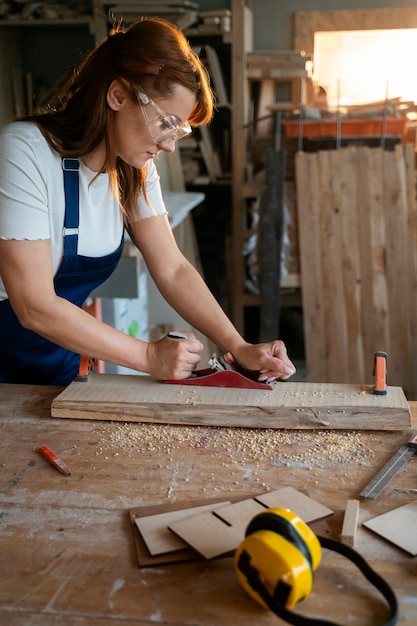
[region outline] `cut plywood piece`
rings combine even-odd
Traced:
[[[409,553],[413,556],[417,556],[417,535],[416,531],[417,525],[417,502],[412,502],[364,522],[363,525],[402,549]]]
[[[187,519],[205,512],[210,512],[231,503],[228,501],[223,503],[209,504],[192,508],[152,515],[140,518],[135,518],[135,523],[142,536],[151,555],[158,555],[185,549],[189,547],[189,545],[169,530],[168,526],[181,520]]]
[[[263,512],[266,508],[255,498],[249,498],[222,508],[222,512],[215,510],[213,517],[215,516],[222,520],[223,526],[225,523],[229,526],[244,532],[246,528],[248,521],[257,514]]]
[[[264,428],[326,429],[411,430],[411,416],[409,406],[401,387],[388,387],[387,396],[373,395],[371,386],[316,383],[276,383],[273,389],[257,390],[173,384],[166,384],[148,376],[92,374],[87,383],[73,382],[52,401],[51,416],[64,418],[162,423],[169,424]]]
[[[200,515],[171,524],[169,528],[193,548],[207,559],[218,557],[236,550],[245,537],[245,531],[251,519],[258,514],[264,512],[269,508],[287,508],[298,514],[304,521],[310,522],[330,515],[334,512],[293,488],[285,488],[223,507],[213,512]]]
[[[244,527],[240,524],[233,526],[227,524],[222,517],[212,513],[207,513],[197,517],[182,521],[174,524],[170,526],[170,530],[179,535],[182,539],[208,560],[217,557],[227,554],[235,549],[244,538]],[[242,502],[234,505],[239,510],[245,506]],[[258,504],[260,512],[264,510],[262,506]]]
[[[203,557],[188,545],[183,549],[156,555],[151,554],[136,523],[137,519],[183,510],[190,508],[190,502],[177,501],[156,505],[152,505],[137,507],[129,510],[129,515],[133,532],[133,536],[138,562],[140,568],[201,560]],[[220,498],[214,499],[205,499],[193,500],[193,508],[209,505],[211,506],[223,504],[224,500]],[[229,501],[233,502],[240,501],[242,498],[235,497],[231,497]]]
[[[257,497],[258,501],[268,508],[288,508],[298,515],[306,524],[325,517],[332,515],[333,511],[310,497],[292,487],[287,487],[279,490],[261,495]]]

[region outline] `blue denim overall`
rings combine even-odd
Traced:
[[[8,300],[0,301],[0,383],[13,383],[59,385],[66,385],[73,381],[78,372],[80,355],[59,346],[35,333],[21,326]],[[64,158],[62,162],[64,177],[65,198],[64,251],[62,262],[54,279],[55,291],[57,295],[81,307],[93,289],[105,281],[117,267],[123,248],[123,238],[117,250],[109,255],[97,258],[78,255],[79,199],[79,160]]]

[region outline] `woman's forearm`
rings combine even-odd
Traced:
[[[195,329],[201,332],[224,351],[235,351],[238,346],[245,343],[243,339],[212,294],[197,270],[186,261],[178,270],[174,280],[168,280],[158,279],[157,285],[166,301]]]
[[[147,344],[102,322],[83,310],[62,298],[57,297],[48,303],[43,302],[41,307],[33,307],[27,314],[24,325],[45,338],[67,349],[77,353],[141,371],[147,371],[146,352]]]

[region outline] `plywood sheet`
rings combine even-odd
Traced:
[[[416,531],[417,525],[417,502],[410,503],[378,516],[370,520],[363,522],[363,525],[409,553],[413,556],[417,556],[417,535]]]
[[[411,430],[411,418],[409,406],[401,388],[389,387],[386,396],[373,395],[371,386],[315,383],[277,383],[272,390],[257,390],[165,384],[150,377],[119,375],[93,374],[87,383],[74,382],[52,401],[51,416],[64,418],[142,422],[235,427],[317,429]]]

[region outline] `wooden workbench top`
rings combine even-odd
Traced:
[[[291,485],[333,510],[335,515],[312,526],[316,533],[339,538],[347,499],[353,499],[397,449],[407,440],[410,432],[281,431],[195,426],[180,426],[50,418],[50,405],[61,388],[0,384],[0,551],[2,567],[0,577],[0,624],[11,626],[96,626],[148,626],[158,624],[177,626],[266,626],[281,623],[277,617],[257,605],[244,594],[235,577],[231,558],[142,568],[138,564],[129,512],[132,508],[183,503],[188,507],[203,499],[248,497]],[[388,614],[383,601],[347,560],[325,550],[311,596],[299,605],[295,612],[328,618],[345,626],[382,625]],[[417,622],[417,569],[415,559],[365,528],[359,525],[355,547],[394,588],[400,600],[400,623],[414,626]],[[376,500],[361,499],[359,522],[414,501],[417,496],[400,492],[394,488],[417,488],[417,454]],[[63,476],[36,451],[40,445],[47,445],[69,465],[71,476]],[[417,424],[417,403],[411,403],[414,431]]]

